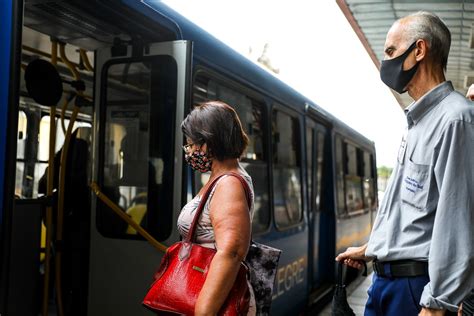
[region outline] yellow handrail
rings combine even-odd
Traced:
[[[126,214],[126,212],[117,205],[106,196],[101,191],[97,183],[93,182],[89,185],[98,198],[116,213],[119,217],[130,225],[155,248],[159,251],[166,253],[167,247],[159,242],[137,223]]]
[[[78,72],[76,67],[67,57],[65,53],[65,43],[61,43],[59,44],[60,48],[60,54],[61,58],[66,65],[70,71],[74,78],[74,80],[79,80],[80,78],[79,72]],[[65,113],[67,108],[68,102],[64,102],[61,113],[61,126],[64,134],[66,134],[66,129],[64,119],[65,121]]]
[[[22,48],[23,50],[31,52],[37,55],[52,59],[53,58],[52,55],[49,54],[40,50],[26,45],[22,45]],[[58,62],[63,63],[65,62],[59,56],[57,59]],[[76,67],[79,67],[79,64],[72,62]]]
[[[94,70],[92,66],[89,61],[86,51],[84,49],[80,49],[79,52],[82,60],[86,69],[87,70],[93,72]]]

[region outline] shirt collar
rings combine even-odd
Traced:
[[[423,117],[426,114],[442,101],[445,97],[451,93],[454,89],[451,81],[445,81],[434,88],[421,97],[418,101],[414,102],[408,106],[405,110],[406,118],[407,116],[408,127],[412,127],[412,126],[417,124]]]

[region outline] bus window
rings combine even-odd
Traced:
[[[27,117],[24,111],[19,111],[18,122],[17,152],[16,172],[15,185],[15,197],[22,197],[23,182],[24,174],[24,169],[25,163],[24,165],[25,152],[27,129]]]
[[[307,130],[307,165],[308,187],[308,196],[310,200],[310,209],[317,211],[321,210],[321,198],[323,190],[322,186],[324,155],[324,133],[312,127],[308,127]]]
[[[325,137],[323,133],[321,132],[317,132],[317,155],[316,178],[316,184],[317,190],[315,200],[316,198],[316,210],[320,210],[322,205],[321,205],[322,187],[322,179],[324,159],[324,153]]]
[[[101,143],[101,161],[99,182],[100,180],[104,194],[123,209],[134,221],[138,223],[157,239],[164,240],[169,236],[171,227],[170,223],[172,216],[171,208],[173,149],[172,133],[174,122],[171,105],[175,106],[176,98],[176,63],[170,56],[157,56],[149,61],[112,64],[105,68],[107,78],[102,90],[105,95],[105,102],[102,106],[105,125]],[[99,201],[97,211],[97,228],[103,235],[114,238],[141,239],[137,232],[123,221],[105,205]]]
[[[302,218],[301,195],[300,163],[299,154],[299,125],[297,119],[279,111],[275,110],[272,115],[273,161],[273,182],[274,204],[274,213],[276,225],[281,229],[292,226],[300,222]]]
[[[42,177],[45,185],[46,185],[46,169],[48,165],[49,153],[49,143],[50,123],[51,119],[50,115],[45,115],[41,118],[39,126],[38,147],[37,161],[35,167],[35,171],[34,192],[38,192],[42,194],[46,194],[46,188],[39,188]],[[60,125],[60,120],[57,116],[56,121],[56,129],[55,152],[56,155],[60,154],[59,152],[64,144],[65,134]],[[75,121],[73,127],[72,132],[74,133],[78,128],[82,127],[91,128],[92,125],[88,122],[79,121]],[[67,128],[69,124],[69,119],[64,119],[65,128]],[[57,164],[55,168],[60,167]]]
[[[364,205],[367,210],[371,210],[376,207],[375,192],[375,184],[374,173],[372,169],[373,167],[373,156],[367,152],[363,152],[364,179],[364,183],[363,187],[364,191]]]
[[[313,171],[313,154],[314,156],[313,149],[313,128],[311,127],[307,127],[306,136],[306,150],[307,172],[308,191],[308,195],[310,202],[310,210],[314,210],[312,209],[315,208],[315,204],[314,206],[315,201],[313,183],[314,172]]]
[[[20,111],[19,113],[18,120],[18,128],[17,149],[17,159],[24,159],[25,147],[26,136],[27,130],[27,117],[24,111]]]
[[[347,159],[345,179],[345,194],[347,209],[349,215],[356,212],[363,210],[362,180],[359,174],[358,161],[358,149],[354,146],[350,144],[346,144],[346,155]]]
[[[344,174],[344,170],[345,160],[343,159],[344,155],[344,145],[342,140],[340,136],[336,136],[335,141],[336,170],[336,180],[337,202],[337,213],[340,217],[346,214],[345,201]]]
[[[252,178],[253,182],[255,194],[253,224],[252,230],[254,234],[266,230],[270,222],[268,186],[268,175],[267,177],[268,163],[264,148],[264,104],[255,98],[207,77],[201,74],[196,76],[193,94],[194,104],[198,104],[210,100],[220,100],[232,106],[236,111],[241,121],[242,126],[249,138],[249,144],[241,159],[241,163]],[[207,181],[210,173],[204,174],[195,172],[195,187],[199,190]]]

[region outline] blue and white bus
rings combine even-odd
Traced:
[[[163,256],[95,195],[89,185],[94,181],[106,196],[159,242],[169,245],[179,240],[176,221],[181,208],[199,189],[207,175],[194,173],[183,161],[181,122],[193,105],[208,100],[222,100],[235,108],[250,139],[249,147],[240,160],[254,180],[256,209],[253,225],[253,239],[283,250],[274,287],[271,315],[293,315],[303,313],[330,293],[334,281],[336,252],[367,241],[377,203],[375,145],[310,100],[225,45],[159,1],[145,0],[1,0],[0,5],[0,184],[0,315],[150,315],[140,303]]]

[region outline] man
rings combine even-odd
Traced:
[[[418,12],[396,21],[387,34],[385,45],[385,57],[380,70],[382,81],[399,93],[407,92],[415,101],[405,109],[408,125],[399,150],[397,162],[378,212],[368,244],[358,247],[350,247],[335,259],[355,268],[361,268],[362,261],[374,260],[374,277],[364,315],[444,315],[447,311],[456,312],[462,300],[474,285],[474,108],[471,103],[453,89],[452,83],[445,80],[445,73],[450,45],[450,33],[445,24],[436,16],[427,12]]]

